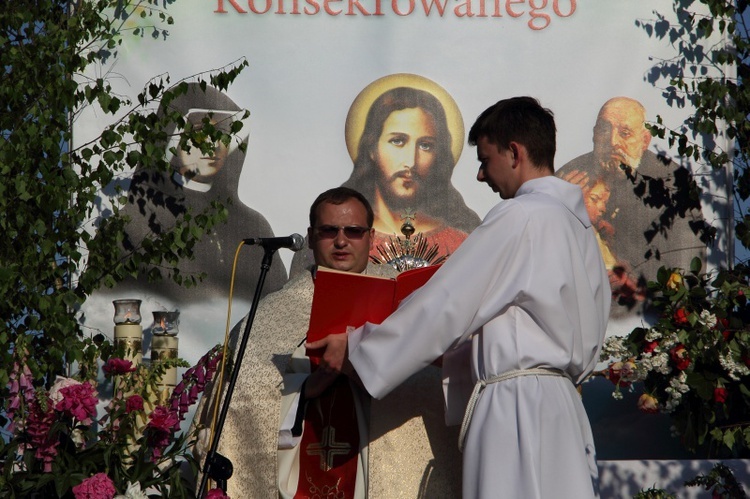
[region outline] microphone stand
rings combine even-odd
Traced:
[[[236,358],[225,397],[223,401],[216,428],[203,468],[203,473],[197,497],[201,499],[205,496],[205,491],[209,478],[214,479],[222,490],[226,493],[226,482],[233,472],[231,461],[217,452],[218,445],[242,362],[259,301],[264,282],[271,265],[276,248],[264,246],[265,252],[261,265],[261,270],[246,325],[242,333],[242,338]]]

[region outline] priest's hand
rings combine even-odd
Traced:
[[[329,374],[341,374],[348,357],[348,333],[342,333],[340,334],[331,334],[320,340],[306,343],[306,349],[324,349],[319,365],[319,369]]]

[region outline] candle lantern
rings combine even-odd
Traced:
[[[112,301],[115,309],[114,320],[115,326],[114,330],[115,344],[116,349],[123,352],[123,358],[130,360],[135,365],[140,364],[142,359],[142,333],[140,308],[141,300],[133,299],[122,299]]]
[[[176,336],[178,332],[179,318],[179,311],[158,311],[153,312],[154,322],[152,329],[153,334],[151,348],[151,358],[152,364],[157,361],[178,358],[178,339]],[[177,367],[170,367],[166,371],[157,384],[159,388],[158,399],[159,403],[165,403],[168,399],[177,383]]]
[[[176,336],[179,331],[179,311],[153,311],[154,321],[152,332],[155,335],[163,335]]]

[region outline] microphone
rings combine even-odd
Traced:
[[[253,238],[243,239],[243,243],[249,245],[258,245],[267,250],[276,250],[280,248],[287,248],[294,252],[301,250],[305,245],[304,238],[299,234],[295,233],[290,236],[285,237]]]

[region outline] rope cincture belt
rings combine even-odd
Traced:
[[[496,383],[519,377],[528,376],[550,376],[563,377],[572,380],[568,374],[561,370],[551,368],[539,367],[537,368],[511,370],[487,379],[481,379],[476,382],[467,406],[462,423],[459,438],[459,449],[462,453],[466,436],[473,414],[476,405],[480,395],[483,390],[487,385]]]

